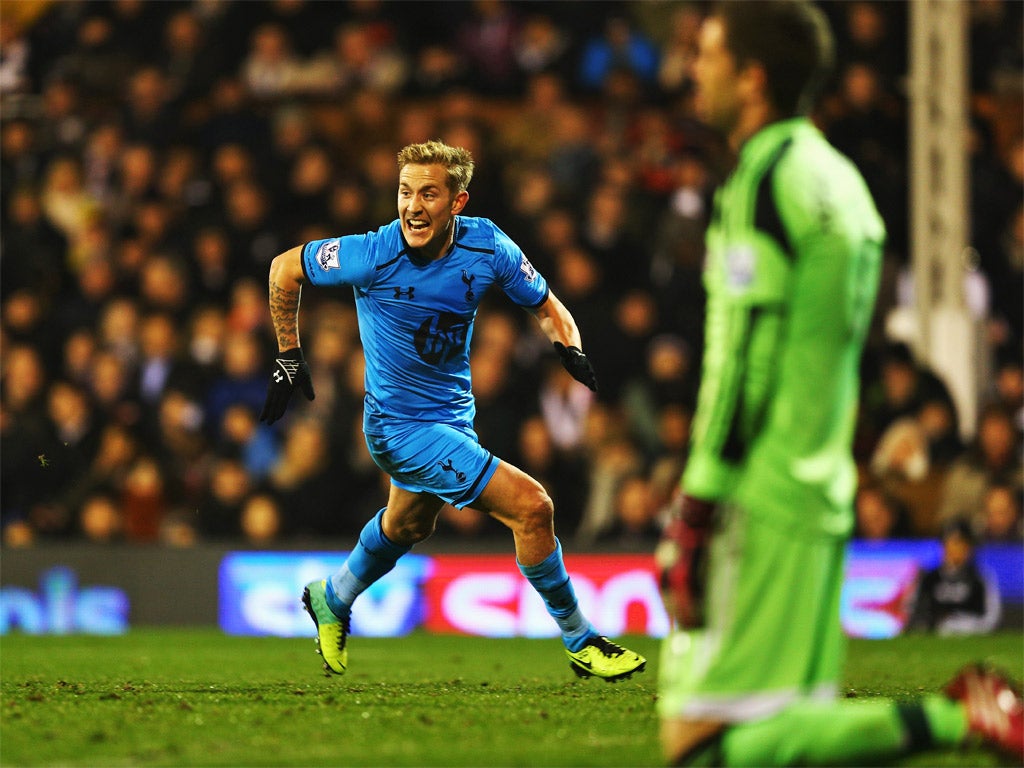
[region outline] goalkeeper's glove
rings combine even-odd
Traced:
[[[573,378],[587,386],[591,390],[597,393],[598,387],[595,372],[587,356],[576,346],[567,347],[559,342],[553,342],[554,346],[560,357],[563,365]]]
[[[266,400],[260,415],[260,421],[271,424],[283,416],[294,389],[299,386],[308,400],[312,401],[315,396],[309,368],[304,359],[301,348],[297,347],[280,353],[275,360],[275,366],[268,383]]]
[[[670,518],[655,553],[661,591],[667,612],[681,627],[688,629],[700,628],[704,625],[704,605],[707,563],[707,552],[715,511],[715,504],[679,492],[673,500]]]

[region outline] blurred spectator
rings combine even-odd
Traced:
[[[638,288],[627,292],[620,290],[614,308],[613,322],[607,336],[601,341],[611,349],[617,350],[617,354],[603,356],[607,360],[615,360],[616,364],[601,373],[601,399],[615,403],[620,399],[628,377],[645,368],[647,349],[658,328],[657,309],[649,290]]]
[[[622,485],[626,480],[643,472],[644,468],[643,455],[625,431],[625,421],[605,407],[597,406],[591,412],[587,420],[586,449],[590,470],[587,500],[577,534],[579,541],[585,545],[592,544],[610,535],[617,525],[617,498]]]
[[[585,427],[589,412],[594,401],[594,393],[574,380],[556,360],[551,360],[547,366],[539,388],[538,397],[539,410],[554,444],[558,450],[569,451],[578,449],[583,445]]]
[[[604,184],[597,187],[591,192],[587,201],[586,212],[580,227],[581,243],[595,258],[604,274],[615,275],[621,286],[631,285],[642,286],[647,284],[648,278],[647,264],[643,263],[640,257],[644,250],[628,230],[627,202],[622,191],[609,184]]]
[[[406,59],[390,38],[385,28],[359,22],[344,23],[335,31],[332,49],[322,54],[311,64],[307,88],[334,94],[348,94],[364,88],[380,93],[390,94],[399,91],[405,84],[408,69]]]
[[[588,40],[582,51],[580,67],[580,79],[585,88],[592,90],[600,90],[612,74],[619,70],[634,74],[643,82],[648,83],[656,79],[659,54],[652,42],[639,31],[633,28],[628,18],[620,15],[613,15],[606,19],[603,33]]]
[[[225,304],[229,298],[232,279],[231,268],[231,248],[228,236],[224,229],[212,226],[203,228],[197,232],[193,240],[191,252],[192,261],[191,265],[192,277],[190,282],[197,293],[196,299],[197,303]]]
[[[874,446],[888,427],[898,419],[916,414],[924,402],[936,399],[952,404],[952,398],[946,386],[939,377],[916,361],[909,347],[902,343],[889,344],[883,355],[880,378],[868,383],[865,389],[861,429],[866,432],[870,445]]]
[[[1021,464],[1020,443],[1011,416],[1001,407],[989,406],[980,414],[976,439],[965,453],[952,464],[947,475],[938,512],[939,519],[943,521],[963,517],[970,521],[977,535],[984,531],[984,498],[988,489],[997,484],[1007,485],[1017,494],[1024,488],[1024,469]]]
[[[270,198],[266,190],[254,181],[241,178],[227,189],[224,201],[229,237],[235,252],[234,265],[244,275],[264,277],[274,256],[290,247],[290,243],[282,237],[280,224],[273,220]]]
[[[692,409],[696,402],[696,384],[690,366],[690,351],[688,346],[681,338],[670,335],[659,335],[652,339],[646,350],[645,366],[632,374],[624,386],[621,399],[622,407],[636,437],[649,457],[653,458],[666,451],[665,438],[663,431],[664,409],[672,405],[682,405]]]
[[[167,74],[167,92],[171,101],[186,111],[183,117],[188,118],[190,112],[201,99],[205,98],[208,86],[223,69],[224,50],[220,45],[211,43],[210,35],[211,25],[204,24],[196,10],[187,8],[172,12],[162,32],[162,44],[157,55],[157,62],[160,69]]]
[[[203,431],[204,415],[200,406],[185,393],[175,388],[165,393],[158,405],[156,429],[150,428],[150,444],[157,445],[162,499],[178,508],[193,510],[197,508],[208,489],[209,476],[209,465],[212,459],[207,438]]]
[[[61,358],[61,342],[53,325],[47,321],[47,308],[42,305],[42,297],[28,290],[22,289],[7,297],[0,312],[6,333],[10,341],[31,345],[42,354],[44,364],[49,368],[56,368]]]
[[[171,87],[163,71],[156,66],[140,68],[133,72],[129,84],[126,103],[122,116],[126,139],[131,142],[143,142],[161,150],[179,137],[179,124],[172,100]]]
[[[142,266],[139,277],[139,295],[143,302],[144,311],[154,313],[164,313],[174,319],[176,323],[181,323],[186,319],[188,304],[192,298],[190,292],[189,276],[185,265],[178,257],[162,254],[153,254]]]
[[[572,103],[565,103],[554,110],[555,119],[550,136],[550,150],[547,157],[549,169],[555,182],[558,195],[568,200],[578,199],[590,189],[597,175],[600,161],[591,133],[591,121],[585,109]]]
[[[515,452],[517,427],[519,420],[516,403],[514,397],[510,353],[482,344],[471,356],[473,375],[473,392],[477,402],[477,411],[474,427],[482,444],[486,444],[496,456],[512,456]]]
[[[121,498],[121,506],[124,517],[124,529],[126,540],[137,543],[154,543],[158,541],[164,517],[168,506],[165,491],[165,481],[159,465],[151,456],[143,454],[138,457],[131,466],[126,477]]]
[[[586,463],[579,453],[560,451],[556,447],[542,417],[538,415],[531,415],[524,420],[518,429],[517,450],[513,455],[517,457],[516,465],[539,481],[551,497],[557,511],[556,528],[561,535],[569,536],[575,533],[579,525],[587,492]]]
[[[897,79],[906,66],[906,34],[902,28],[900,14],[905,13],[905,9],[887,12],[885,4],[867,0],[854,0],[836,7],[844,16],[843,23],[839,23],[839,45],[843,59],[855,61],[869,61],[878,69],[886,88],[895,88]]]
[[[243,541],[252,546],[272,546],[280,542],[283,536],[285,525],[278,503],[273,496],[265,493],[258,493],[247,498],[243,505],[241,513],[240,524]]]
[[[975,559],[976,538],[970,522],[963,519],[952,519],[942,528],[942,558],[939,565],[923,573],[917,586],[908,622],[908,628],[927,630],[942,636],[984,634],[991,632],[997,627],[1002,613],[1001,598],[997,581],[994,576],[978,565]]]
[[[685,3],[673,8],[666,40],[662,47],[657,79],[661,90],[669,95],[680,95],[692,88],[691,68],[696,57],[699,32],[703,17],[699,7],[692,3]]]
[[[178,334],[176,323],[170,315],[158,312],[144,317],[139,324],[138,392],[143,403],[151,406],[159,401],[171,382],[176,383],[182,372],[179,355],[181,340]]]
[[[352,532],[352,525],[344,513],[349,504],[339,496],[335,478],[332,474],[327,439],[323,426],[313,419],[293,419],[288,426],[281,452],[268,477],[270,487],[280,502],[283,515],[295,533],[305,536],[336,536]]]
[[[141,419],[141,407],[131,386],[131,372],[127,363],[112,351],[104,349],[98,351],[90,358],[91,374],[88,382],[91,396],[99,413],[107,424],[131,427],[137,426]]]
[[[140,322],[138,304],[133,299],[125,297],[113,297],[105,295],[106,301],[99,301],[100,313],[94,322],[98,331],[97,338],[98,344],[110,350],[128,364],[135,366],[140,361]],[[90,274],[97,270],[95,268],[88,270]],[[152,346],[154,343],[151,339],[148,343]]]
[[[251,480],[245,466],[236,458],[222,456],[216,460],[210,470],[207,494],[199,507],[197,525],[198,530],[206,539],[223,540],[239,539],[242,533],[241,520],[244,507],[251,488]]]
[[[310,226],[318,223],[326,225],[329,219],[329,209],[331,189],[334,175],[333,163],[328,153],[322,146],[310,145],[301,149],[296,156],[286,183],[288,205],[279,206],[277,212],[282,220],[281,227],[293,241],[303,226]]]
[[[65,339],[63,347],[63,357],[62,374],[71,381],[80,384],[86,384],[91,380],[93,360],[96,353],[96,336],[90,328],[84,326],[72,330]]]
[[[31,50],[31,46],[27,37],[23,34],[14,20],[6,18],[0,20],[0,47],[3,51],[3,56],[0,60],[0,95],[7,96],[26,92],[30,85],[29,61]]]
[[[43,119],[39,139],[40,144],[46,151],[54,154],[65,153],[74,154],[80,152],[86,136],[87,126],[80,107],[78,87],[72,82],[62,79],[54,79],[46,84],[43,91],[42,115]]]
[[[826,126],[829,140],[855,163],[863,174],[887,226],[890,245],[902,253],[907,253],[907,217],[904,191],[906,183],[906,128],[903,112],[886,90],[874,59],[851,61],[842,72],[840,84],[841,113]]]
[[[898,500],[886,492],[881,485],[868,483],[860,487],[855,498],[855,523],[854,536],[860,540],[878,542],[906,538],[912,534],[907,513]]]
[[[237,456],[244,469],[253,480],[261,480],[266,476],[277,461],[279,455],[277,441],[271,428],[257,421],[257,411],[250,406],[243,403],[232,403],[224,412],[220,425],[219,449],[222,454],[228,456]]]
[[[237,77],[226,75],[214,82],[209,95],[210,105],[209,113],[199,123],[197,131],[200,144],[208,151],[214,151],[221,146],[235,144],[254,150],[264,150],[269,144],[271,134],[269,121],[263,113],[249,108],[245,84]]]
[[[284,27],[278,24],[267,22],[253,31],[250,41],[250,50],[242,66],[242,78],[249,93],[259,99],[273,99],[299,93],[302,89],[303,81],[302,76],[303,65],[299,57],[294,53],[290,35]]]
[[[1005,484],[993,484],[987,490],[983,499],[984,526],[980,536],[984,542],[1020,544],[1024,538],[1024,524],[1022,524],[1022,509],[1020,492]]]
[[[998,350],[993,390],[989,397],[990,401],[1004,408],[1011,416],[1017,431],[1018,438],[1024,446],[1024,395],[1024,358],[1019,351],[1009,348]]]
[[[123,172],[124,136],[119,122],[114,120],[105,120],[92,128],[86,140],[86,144],[82,155],[86,189],[103,203],[105,218],[120,221],[124,218],[113,211],[115,188],[118,182],[118,174]]]
[[[29,290],[48,305],[62,294],[68,282],[66,261],[68,250],[67,237],[45,218],[38,195],[30,187],[21,187],[9,194],[10,202],[0,234],[0,244],[5,256],[0,262],[0,294],[5,299],[13,292],[19,289]]]
[[[4,183],[0,194],[3,201],[3,216],[8,216],[8,201],[9,191],[25,188],[32,189],[39,187],[43,180],[43,171],[47,158],[42,149],[37,143],[37,131],[33,123],[25,119],[14,118],[4,121],[0,127],[0,166]]]
[[[256,414],[262,409],[266,394],[265,358],[257,338],[252,333],[232,330],[225,336],[222,374],[211,381],[207,391],[204,405],[205,416],[211,424],[220,424],[227,409],[233,405],[246,405]]]
[[[512,94],[515,90],[517,69],[516,44],[519,37],[520,21],[512,5],[504,0],[473,0],[456,36],[457,49],[466,62],[476,88],[482,92],[504,95]]]
[[[620,484],[615,495],[614,503],[615,519],[611,528],[603,534],[603,539],[613,541],[622,546],[646,553],[650,552],[657,542],[661,532],[661,527],[658,520],[658,510],[648,482],[641,474],[626,477]]]
[[[552,72],[539,72],[526,81],[525,95],[517,119],[508,121],[498,127],[498,143],[501,148],[522,159],[508,171],[516,175],[529,169],[522,166],[528,161],[540,164],[548,159],[555,145],[556,127],[559,121],[559,111],[568,104],[564,78]],[[517,185],[512,185],[510,194],[517,194]],[[541,212],[534,207],[532,214],[537,215]],[[537,170],[544,165],[536,165]]]
[[[572,42],[567,29],[556,24],[553,19],[541,12],[535,12],[523,20],[513,45],[513,53],[520,80],[542,73],[557,73],[563,76],[571,74],[569,56]]]
[[[100,203],[85,187],[80,163],[74,156],[56,156],[46,168],[41,200],[44,213],[51,224],[61,231],[64,236],[73,244],[83,232],[87,224],[100,210]]]
[[[79,526],[85,539],[89,542],[109,544],[120,540],[123,528],[122,514],[115,498],[108,493],[102,492],[91,496],[83,503],[78,515]]]

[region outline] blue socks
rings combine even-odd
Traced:
[[[384,511],[383,507],[362,529],[358,542],[340,570],[327,579],[326,590],[327,604],[339,618],[347,618],[351,612],[351,607],[356,597],[393,568],[398,559],[410,550],[412,546],[401,546],[390,541],[384,534],[382,528],[382,518]]]
[[[331,610],[341,619],[349,618],[354,600],[372,584],[393,569],[398,559],[412,548],[392,543],[383,533],[382,524],[383,508],[363,527],[355,546],[341,569],[326,580],[326,601]],[[530,566],[519,565],[519,569],[541,596],[549,613],[562,631],[564,645],[571,651],[579,651],[597,632],[580,610],[574,590],[563,562],[561,544],[556,540],[555,550],[541,563]]]
[[[564,566],[560,542],[556,539],[556,549],[541,563],[531,566],[519,565],[520,571],[530,582],[543,599],[549,613],[561,629],[565,646],[572,652],[580,650],[590,637],[599,634],[580,610],[576,596],[567,572]]]

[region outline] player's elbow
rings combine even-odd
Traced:
[[[278,255],[271,262],[269,275],[270,283],[283,286],[301,285],[304,276],[301,261],[301,248],[296,247]]]

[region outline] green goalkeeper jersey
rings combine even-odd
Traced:
[[[689,460],[681,484],[694,497],[738,504],[751,515],[762,516],[785,527],[818,534],[844,536],[852,529],[856,471],[851,448],[858,404],[860,358],[877,291],[885,229],[862,177],[849,160],[834,149],[808,119],[796,118],[766,125],[742,146],[735,170],[716,194],[712,221],[708,229],[704,284],[708,295],[703,368]]]

